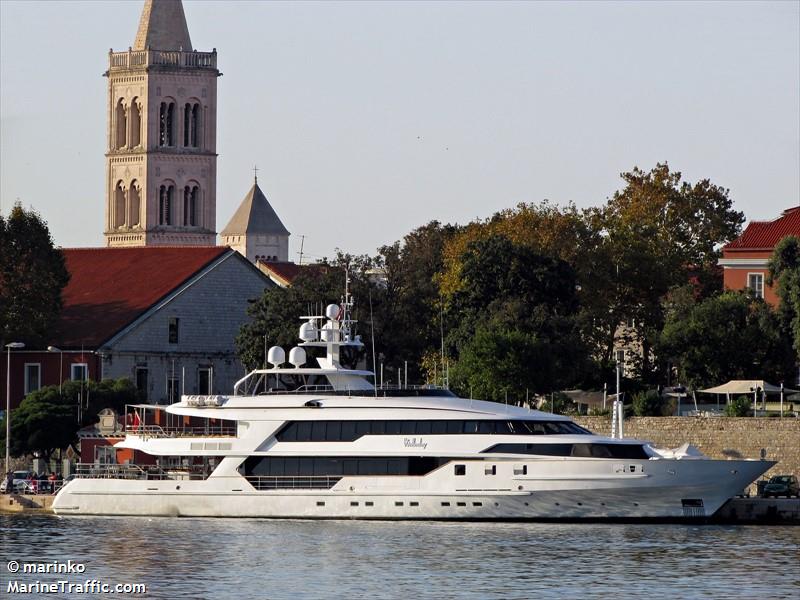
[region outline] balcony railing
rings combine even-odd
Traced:
[[[206,479],[206,473],[202,465],[193,465],[174,469],[151,465],[78,463],[76,467],[75,478],[110,479],[157,480],[171,480]]]
[[[260,490],[291,489],[330,489],[343,478],[339,476],[246,476],[246,478],[255,489]]]
[[[140,50],[135,51],[131,50],[124,52],[109,52],[109,71],[154,66],[168,66],[213,69],[217,69],[217,51],[210,52],[180,51]]]
[[[130,424],[125,427],[125,433],[127,434],[140,436],[144,438],[187,437],[236,437],[236,427],[225,425],[214,425],[191,427],[169,427],[157,425],[142,425]]]

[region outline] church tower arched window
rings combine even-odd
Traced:
[[[172,101],[165,101],[160,103],[159,118],[159,146],[166,147],[175,146],[175,103]]]
[[[115,109],[116,133],[114,148],[124,148],[126,144],[127,125],[126,108],[122,98],[120,98],[117,103]]]
[[[184,136],[183,145],[186,147],[199,147],[199,143],[200,137],[199,133],[200,127],[200,107],[199,103],[193,102],[184,104]]]
[[[130,140],[129,147],[134,148],[141,145],[141,106],[138,98],[134,98],[131,102],[130,109]]]
[[[162,184],[159,189],[159,225],[173,225],[173,211],[175,186],[170,184]]]
[[[128,191],[128,217],[127,224],[131,227],[136,227],[140,226],[140,220],[141,190],[137,181],[133,180],[130,185]]]
[[[188,185],[184,187],[183,226],[195,226],[199,224],[198,214],[199,202],[199,186],[195,185]]]
[[[113,226],[118,228],[124,226],[126,223],[126,191],[123,183],[120,179],[116,184],[114,192],[114,211]]]

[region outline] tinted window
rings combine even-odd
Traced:
[[[413,434],[417,433],[416,430],[416,421],[403,421],[401,424],[401,434]]]
[[[386,421],[385,433],[388,435],[397,435],[401,433],[401,429],[402,421]]]
[[[325,441],[326,421],[318,421],[312,423],[311,441]]]
[[[465,421],[463,431],[466,434],[472,434],[477,433],[478,429],[478,421]]]
[[[357,439],[356,430],[356,422],[352,421],[343,421],[341,424],[341,435],[342,441],[353,441]]]
[[[312,423],[309,421],[298,421],[297,437],[297,441],[310,441],[311,437],[311,429]]]
[[[447,421],[433,421],[431,425],[431,434],[445,434],[447,431]]]
[[[277,439],[282,442],[301,441],[353,441],[365,435],[433,435],[482,434],[511,435],[545,435],[584,434],[591,433],[575,424],[566,421],[500,420],[420,420],[416,421],[404,420],[336,421],[302,421],[286,423],[276,434]]]
[[[342,441],[342,425],[340,421],[328,421],[326,428],[326,435],[325,437],[326,441]]]

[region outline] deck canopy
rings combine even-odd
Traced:
[[[794,392],[795,390],[774,385],[764,380],[730,380],[729,382],[715,387],[697,390],[702,393],[719,394],[752,394],[757,388],[760,392],[768,394],[780,394],[782,391],[786,393]]]

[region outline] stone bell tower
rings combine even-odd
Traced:
[[[212,245],[216,244],[216,148],[217,80],[218,76],[216,48],[211,52],[197,52],[192,47],[181,0],[145,0],[134,46],[123,52],[109,51],[107,128],[105,237],[107,246]]]

